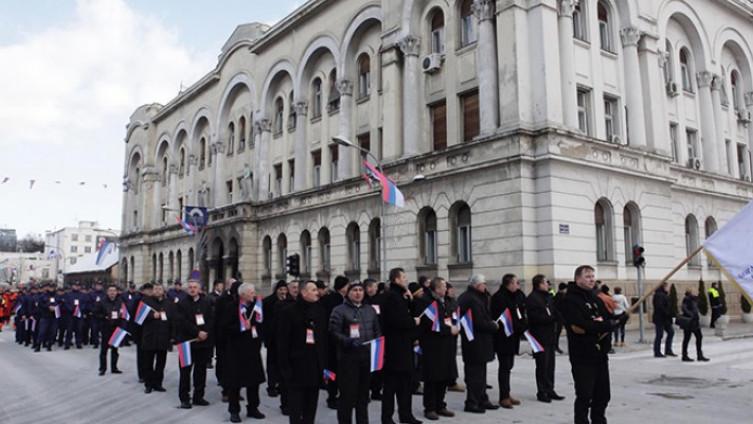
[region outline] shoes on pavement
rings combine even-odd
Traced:
[[[499,406],[500,406],[505,409],[513,409],[513,404],[510,398],[506,398],[499,401]]]
[[[402,424],[422,424],[422,421],[419,420],[412,416],[408,417],[402,418],[398,421]]]
[[[104,376],[106,372],[105,370],[99,370],[98,375],[100,376]]]
[[[122,374],[122,371],[118,369],[114,369],[110,372],[113,374]]]
[[[195,399],[193,402],[194,405],[201,406],[207,406],[211,404],[203,398],[200,399]]]
[[[685,356],[682,357],[682,361],[685,362],[694,362],[694,360],[688,356],[683,355]]]
[[[463,408],[465,412],[473,413],[482,414],[486,412],[486,409],[482,407],[478,406],[473,406],[467,405]]]
[[[655,353],[654,356],[656,358],[665,358],[665,355],[664,355],[660,353]]]
[[[549,398],[552,400],[556,401],[560,401],[565,399],[565,397],[560,395],[553,391],[549,393]]]
[[[449,386],[447,390],[451,392],[461,392],[459,393],[465,392],[465,387],[464,385],[460,383],[456,383],[456,384]]]
[[[710,361],[710,359],[703,356],[700,356],[696,359],[701,362],[706,362]]]
[[[510,396],[511,403],[516,406],[521,404],[521,401],[517,399]]]
[[[437,413],[439,416],[446,417],[454,417],[455,415],[455,413],[451,411],[446,408],[441,408],[441,409],[437,411]]]
[[[183,409],[191,409],[192,407],[191,403],[187,401],[183,401],[185,402],[181,402],[180,408]]]
[[[672,352],[669,352],[665,353],[665,356],[670,357],[676,357],[678,356],[674,353]]]
[[[433,411],[427,411],[424,413],[424,417],[429,420],[434,421],[440,420],[439,419],[439,417],[437,413]]]
[[[499,409],[499,406],[487,401],[485,404],[481,405],[484,408],[488,410],[495,410]]]
[[[148,394],[152,393],[153,389],[150,387],[146,387],[144,391],[144,393]]]
[[[549,395],[545,394],[537,394],[537,399],[539,402],[546,403],[551,403],[551,399]]]
[[[157,392],[166,392],[166,390],[165,388],[161,386],[156,386],[158,387],[153,387],[152,389]]]
[[[247,408],[247,417],[257,419],[264,419],[265,415],[258,410],[258,408]]]
[[[275,388],[268,388],[267,391],[268,396],[272,398],[279,396],[279,391]]]
[[[232,413],[230,416],[230,422],[234,423],[238,423],[242,422],[242,421],[238,413]]]

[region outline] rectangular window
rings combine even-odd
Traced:
[[[71,253],[77,253],[78,251],[78,247],[74,245],[75,246],[71,246],[70,249]]]
[[[444,26],[439,28],[435,29],[431,32],[431,43],[432,53],[436,53],[441,54],[445,52],[444,43]]]
[[[590,90],[583,88],[578,88],[577,95],[578,116],[579,130],[585,134],[591,135],[590,114],[591,105],[590,104]]]
[[[227,180],[226,183],[226,191],[227,195],[226,199],[228,205],[233,203],[233,181],[231,180]]]
[[[295,188],[294,182],[295,180],[295,164],[294,160],[289,160],[288,162],[289,174],[289,180],[288,184],[289,184],[288,190],[289,192],[293,192]]]
[[[313,163],[312,174],[313,186],[316,188],[320,187],[321,183],[321,149],[316,151],[312,152],[312,165]]]
[[[278,196],[282,194],[282,164],[278,164],[274,165],[275,184],[274,189],[274,193]]]
[[[617,99],[611,97],[605,96],[604,99],[604,114],[605,124],[606,140],[609,142],[616,142],[616,136],[618,136],[617,115],[618,108],[617,105]]]
[[[467,46],[477,41],[476,25],[475,18],[473,14],[469,14],[462,17],[461,47]]]
[[[183,219],[184,205],[184,200],[182,197],[178,199],[179,205],[179,209],[178,214],[181,220]]]
[[[433,150],[444,150],[447,146],[447,110],[445,100],[430,106],[430,111],[432,130]]]
[[[597,261],[608,261],[607,238],[606,240],[607,235],[605,225],[602,223],[596,225],[596,232],[597,254]]]
[[[334,182],[338,180],[338,145],[332,145],[329,147],[330,149],[331,164],[330,167],[331,181]]]
[[[312,247],[309,243],[309,245],[304,246],[303,250],[304,258],[303,265],[305,273],[306,272],[310,274],[312,270],[311,265],[312,251]]]
[[[134,228],[138,228],[138,212],[139,211],[135,210],[133,212],[133,226]]]
[[[380,127],[378,130],[378,141],[377,150],[378,148],[377,154],[377,158],[382,161],[383,155],[383,128]]]
[[[84,253],[91,253],[91,246],[85,246],[84,249]]]
[[[736,144],[737,152],[737,158],[738,162],[737,164],[740,178],[744,180],[747,177],[749,177],[748,171],[746,170],[745,163],[745,158],[748,153],[747,153],[745,144]]]
[[[437,234],[436,230],[429,230],[425,232],[425,256],[424,260],[426,265],[433,265],[437,263]]]
[[[458,263],[469,263],[471,260],[471,226],[458,226]]]
[[[323,270],[328,271],[330,270],[330,244],[328,239],[327,241],[323,242],[322,245],[322,262]]]
[[[167,212],[168,212],[166,208],[167,206],[166,204],[162,204],[161,207],[161,219],[163,224],[166,223],[167,219]]]
[[[732,141],[728,139],[726,140],[725,141],[725,150],[726,156],[723,160],[727,163],[727,173],[731,175],[733,172],[733,166],[735,166],[735,164],[731,163],[729,159],[731,155],[733,147],[732,142]]]
[[[574,5],[573,14],[573,34],[574,38],[587,42],[588,42],[588,37],[587,24],[585,18],[586,14],[582,3],[577,3],[579,4]]]
[[[87,242],[91,242],[92,240],[92,236],[90,235],[86,235],[85,237],[85,241]]]
[[[479,135],[480,131],[479,104],[479,96],[478,91],[475,91],[461,96],[461,107],[463,120],[462,124],[463,132],[463,141],[467,142],[472,140]]]
[[[77,260],[77,258],[76,257],[72,257],[68,259],[70,260],[69,261],[71,265],[72,265],[76,264]]]
[[[360,270],[360,239],[356,238],[351,241],[351,263],[350,270]]]
[[[688,151],[688,156],[689,160],[694,160],[699,158],[697,153],[698,149],[697,142],[697,131],[692,129],[687,129],[686,132],[687,147]]]
[[[78,234],[71,234],[71,241],[78,241]]]
[[[679,163],[679,155],[678,132],[678,125],[675,123],[671,123],[669,128],[670,134],[671,150],[672,154],[672,158],[675,163]]]
[[[357,136],[357,140],[358,146],[367,151],[371,152],[370,133],[368,132]],[[363,153],[361,154],[364,160],[365,159],[366,159],[367,154]]]
[[[370,86],[371,80],[370,75],[370,71],[366,71],[359,74],[359,82],[358,86],[359,90],[359,99],[367,97],[370,95]]]

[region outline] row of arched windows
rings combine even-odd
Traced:
[[[465,0],[461,2],[459,10],[458,29],[459,36],[457,48],[462,48],[477,42],[477,26],[476,21],[473,15],[473,0]],[[440,54],[445,54],[445,16],[443,10],[437,7],[430,12],[428,17],[430,34],[428,38],[430,41],[429,47],[431,53]]]
[[[152,281],[164,283],[179,281],[183,281],[183,262],[182,251],[179,249],[175,251],[168,251],[166,255],[162,252],[152,254]],[[188,248],[188,267],[189,274],[194,262],[194,252],[193,248]],[[133,270],[134,259],[131,256],[131,266]]]

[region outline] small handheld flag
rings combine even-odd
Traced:
[[[524,333],[524,334],[527,340],[531,346],[533,353],[537,353],[544,352],[544,348],[543,347],[537,339],[527,330]]]
[[[253,307],[253,311],[251,312],[255,313],[256,317],[256,319],[255,317],[257,323],[262,323],[263,321],[263,308],[262,297],[258,296]]]
[[[56,305],[54,308],[54,315],[56,319],[62,318],[61,317],[61,310],[59,305]]]
[[[176,346],[178,351],[179,360],[179,364],[181,368],[189,367],[192,363],[191,349],[190,346],[191,341],[186,341],[181,343]]]
[[[131,318],[126,305],[125,303],[121,303],[120,312],[121,318],[125,319],[127,322]]]
[[[129,333],[124,329],[118,326],[113,332],[108,342],[108,344],[114,348],[119,348],[121,344],[125,338]]]
[[[240,331],[243,332],[247,331],[251,328],[248,325],[248,320],[245,315],[246,313],[246,305],[245,305],[241,303],[238,310],[239,315],[240,327]]]
[[[74,308],[73,312],[73,316],[77,318],[82,318],[82,313],[79,305],[75,305]]]
[[[473,324],[472,311],[471,309],[468,309],[466,313],[460,319],[460,324],[466,335],[467,340],[470,342],[474,340]]]
[[[147,317],[153,310],[153,309],[143,302],[139,302],[135,315],[134,322],[139,325],[143,325],[144,322]]]
[[[22,304],[20,302],[15,306],[14,310],[14,314],[18,315],[19,312],[22,308]]]
[[[336,374],[333,372],[327,369],[324,369],[323,372],[323,377],[325,381],[336,381]]]
[[[372,372],[382,370],[384,362],[384,358],[385,340],[383,336],[376,339],[370,341],[365,343],[370,344],[370,371]]]
[[[422,314],[424,315],[432,321],[432,331],[436,332],[440,332],[440,327],[438,307],[437,300],[428,305]]]
[[[506,308],[501,314],[497,320],[502,323],[504,332],[507,337],[511,337],[514,331],[513,326],[512,316],[509,308]]]

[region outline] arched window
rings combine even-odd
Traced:
[[[135,258],[136,257],[132,256],[130,258],[130,267],[132,279],[135,272]]]
[[[705,222],[705,239],[707,239],[711,237],[717,230],[717,224],[714,218],[712,217],[708,217]]]
[[[203,136],[200,140],[200,149],[199,168],[200,170],[205,168],[206,163],[207,149],[206,140]]]
[[[278,97],[275,101],[274,129],[274,134],[278,135],[282,134],[283,129],[284,109],[284,103],[282,98]]]
[[[686,250],[687,255],[690,256],[698,248],[699,244],[698,223],[694,215],[690,214],[685,218],[685,228]],[[700,255],[695,254],[688,265],[697,267],[701,266],[701,262]]]
[[[315,119],[321,117],[322,107],[322,80],[319,78],[315,78],[312,83],[312,97],[311,101],[312,109],[312,118]]]
[[[363,98],[369,96],[370,92],[371,77],[370,62],[370,58],[368,54],[362,53],[358,59],[358,94],[359,98]]]
[[[436,265],[438,261],[437,219],[435,211],[429,207],[424,207],[418,214],[418,234],[420,235],[419,244],[419,253],[424,265]]]
[[[457,263],[462,264],[470,264],[472,261],[472,243],[471,220],[471,211],[467,203],[461,201],[455,203],[450,209],[449,217],[450,221],[451,237],[451,253]]]
[[[445,35],[445,23],[443,11],[437,8],[430,16],[431,30],[431,34],[430,38],[431,42],[431,52],[441,54],[445,51],[444,45]]]
[[[133,177],[133,189],[134,195],[138,195],[140,187],[140,168],[135,168],[135,171]]]
[[[288,106],[289,110],[288,119],[288,125],[287,127],[289,131],[295,129],[297,123],[296,118],[297,120],[297,114],[295,108],[294,91],[290,91],[288,98]]]
[[[185,162],[186,158],[185,149],[184,147],[181,147],[179,151],[179,177],[181,177],[182,178],[185,174]]]
[[[318,233],[318,238],[320,257],[320,266],[322,271],[329,273],[331,266],[330,256],[331,252],[330,247],[330,232],[326,227],[322,227]]]
[[[176,265],[176,270],[175,281],[182,281],[182,254],[181,250],[177,250],[175,255]]]
[[[262,248],[263,252],[263,267],[264,275],[270,276],[272,272],[272,242],[270,237],[266,236],[263,240],[263,244]]]
[[[287,239],[285,234],[280,234],[277,239],[278,264],[279,268],[278,269],[278,273],[282,275],[286,274],[286,269],[287,247]]]
[[[585,2],[576,2],[573,6],[573,34],[574,38],[587,42],[589,40],[588,31],[588,21],[587,17],[588,15]]]
[[[152,281],[156,281],[157,279],[157,256],[155,252],[152,256]]]
[[[680,69],[682,80],[683,89],[688,92],[693,92],[693,87],[691,75],[691,69],[689,64],[690,58],[690,54],[688,48],[682,48],[679,53]]]
[[[328,112],[334,112],[339,110],[340,104],[340,93],[337,86],[337,73],[336,68],[333,68],[329,75],[328,81],[329,85],[328,106]]]
[[[128,276],[129,278],[128,271],[128,260],[124,257],[122,261],[121,260],[121,265],[122,281],[127,282],[128,282]]]
[[[301,252],[300,270],[303,275],[311,275],[312,271],[311,262],[312,255],[311,236],[308,230],[304,230],[301,234],[300,240]]]
[[[158,258],[158,279],[157,281],[161,283],[164,282],[164,256],[162,252],[160,252]]]
[[[461,28],[460,46],[464,47],[477,41],[477,35],[475,18],[472,11],[473,0],[464,0],[461,5],[460,10]]]
[[[189,248],[188,253],[188,262],[189,276],[196,266],[195,257],[193,248]]]
[[[174,258],[174,254],[171,250],[168,255],[168,278],[172,281],[174,278],[175,263]]]
[[[351,222],[346,229],[346,234],[348,258],[348,271],[356,271],[360,270],[360,228],[357,223]]]
[[[597,14],[599,27],[600,41],[600,46],[602,50],[614,52],[614,48],[612,36],[612,29],[609,8],[603,1],[599,1],[597,7]]]
[[[739,85],[739,74],[734,69],[730,74],[731,93],[733,106],[736,112],[740,110],[740,103],[739,92],[740,94],[738,83]]]
[[[368,271],[377,271],[381,269],[381,223],[379,218],[373,218],[369,225],[369,262]]]
[[[665,58],[663,71],[664,75],[665,83],[669,83],[674,81],[674,55],[672,46],[669,40],[665,40]]]
[[[228,126],[228,140],[227,153],[226,151],[227,156],[229,156],[233,155],[234,151],[235,143],[235,124],[231,121]]]
[[[162,161],[161,185],[164,187],[167,185],[168,179],[168,160],[166,156],[163,156]]]
[[[623,211],[624,238],[625,246],[626,264],[633,264],[633,246],[641,243],[641,233],[640,222],[641,218],[640,214],[640,210],[635,203],[630,202],[625,207]]]
[[[614,260],[613,247],[613,231],[612,208],[610,203],[605,199],[600,199],[596,204],[594,208],[594,218],[596,234],[596,245],[597,261],[601,262]]]
[[[245,116],[241,116],[239,119],[239,141],[238,152],[242,152],[245,148],[246,142],[246,120]]]

